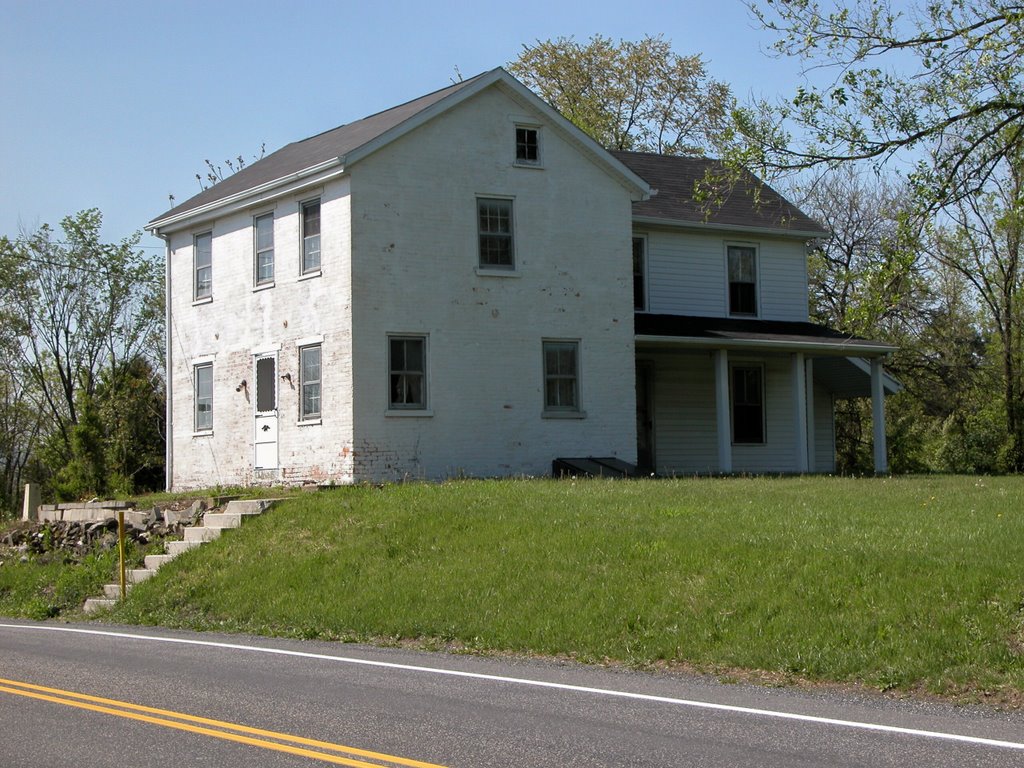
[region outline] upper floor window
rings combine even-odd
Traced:
[[[212,296],[212,233],[208,232],[194,236],[194,299],[199,300]]]
[[[579,377],[578,373],[579,341],[543,341],[544,381],[544,410],[550,412],[579,412]]]
[[[194,385],[195,389],[194,396],[195,407],[194,422],[195,431],[208,431],[213,429],[213,413],[212,409],[213,391],[213,367],[212,362],[194,366]]]
[[[426,410],[426,336],[389,336],[388,362],[389,372],[389,408],[405,410]]]
[[[257,286],[274,282],[274,214],[267,214],[254,218],[255,275],[255,282]]]
[[[302,203],[301,211],[302,262],[301,267],[302,274],[319,271],[321,266],[320,211],[320,200]]]
[[[536,127],[520,126],[516,126],[515,130],[516,144],[516,163],[524,165],[540,165],[539,131]]]
[[[763,368],[757,365],[737,365],[732,367],[732,416],[733,442],[739,444],[761,444],[765,442]]]
[[[757,316],[757,249],[753,246],[743,246],[729,245],[728,250],[729,313],[735,315]]]
[[[321,418],[321,346],[317,344],[303,347],[299,349],[300,365],[300,420],[303,421]]]
[[[646,243],[644,237],[633,237],[632,243],[633,277],[634,309],[641,312],[647,310],[646,277],[646,258],[645,247]]]
[[[478,198],[478,210],[479,266],[486,269],[514,269],[512,201],[507,199]]]

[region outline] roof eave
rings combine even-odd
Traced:
[[[829,236],[827,232],[820,230],[801,230],[777,227],[754,227],[742,225],[713,222],[706,222],[651,216],[633,216],[634,224],[715,231],[735,232],[753,235],[771,235],[810,240]]]
[[[885,356],[896,351],[897,347],[886,344],[838,341],[798,341],[779,339],[740,339],[637,334],[634,339],[637,344],[648,343],[669,346],[680,346],[709,349],[726,349],[776,351],[793,351],[812,352],[850,357],[868,357]]]
[[[153,220],[146,224],[145,229],[156,236],[189,222],[209,218],[215,212],[230,208],[247,207],[254,198],[276,197],[296,190],[295,182],[300,182],[299,187],[321,182],[345,172],[345,157],[335,157],[302,170],[185,211],[163,218]]]

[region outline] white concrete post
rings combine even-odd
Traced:
[[[816,472],[816,450],[814,396],[813,367],[813,359],[807,358],[805,362],[805,379],[807,426],[807,454],[808,472]]]
[[[40,504],[40,494],[38,485],[29,483],[25,485],[24,492],[22,521],[37,521],[38,508]]]
[[[714,350],[713,360],[715,375],[715,393],[717,432],[718,460],[718,469],[720,473],[727,474],[732,472],[731,422],[730,418],[728,353],[725,349]]]
[[[808,473],[808,431],[806,379],[804,367],[804,355],[801,351],[791,355],[791,368],[794,394],[793,405],[795,424],[795,467],[797,472],[803,474]]]
[[[876,474],[887,474],[888,468],[885,423],[885,414],[882,360],[879,356],[871,359],[871,382],[872,404],[874,466]]]

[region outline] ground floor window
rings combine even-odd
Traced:
[[[213,396],[212,363],[208,363],[194,366],[195,412],[194,418],[195,431],[207,431],[213,429],[213,417],[212,404]]]
[[[426,336],[389,336],[389,408],[403,410],[422,410],[426,408]]]
[[[544,410],[550,412],[579,412],[579,377],[578,373],[579,341],[543,341],[544,385]]]
[[[763,367],[756,365],[737,365],[732,367],[732,416],[733,442],[737,444],[761,444],[765,442],[764,412],[764,384]]]
[[[304,421],[317,419],[321,418],[321,346],[317,344],[303,347],[299,349],[300,363],[300,420]]]

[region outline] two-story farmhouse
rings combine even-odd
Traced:
[[[885,390],[894,386],[880,367],[890,346],[851,338],[808,323],[806,242],[822,233],[819,226],[751,176],[710,216],[693,202],[693,182],[710,161],[607,152],[500,68],[380,113],[286,146],[151,221],[148,228],[167,242],[168,486],[176,488],[261,482],[348,482],[385,479],[547,474],[555,457],[611,456],[658,473],[830,471],[834,465],[833,398],[872,394],[880,424]],[[884,432],[876,433],[876,465],[885,469]]]

